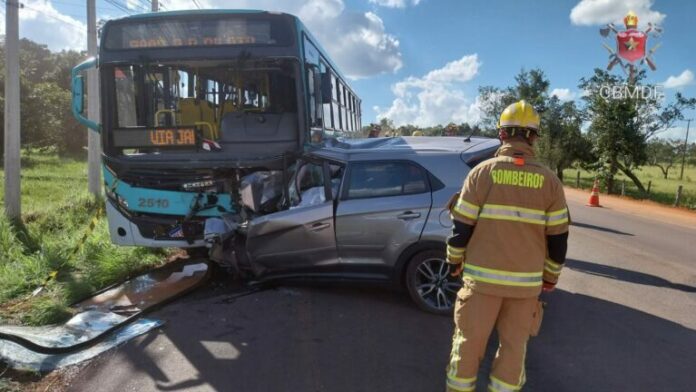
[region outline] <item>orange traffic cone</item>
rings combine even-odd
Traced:
[[[602,207],[599,203],[599,180],[595,179],[591,193],[587,206],[594,207]]]

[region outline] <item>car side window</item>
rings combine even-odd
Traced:
[[[360,162],[351,165],[346,198],[351,199],[360,198],[383,197],[413,194],[423,193],[429,191],[428,181],[423,169],[417,165],[405,162]]]
[[[307,162],[300,165],[297,172],[292,178],[289,188],[290,194],[290,208],[313,205],[325,202],[325,183],[323,165],[321,164]],[[332,193],[332,199],[336,198],[338,190],[343,174],[343,167],[336,164],[328,164],[328,171]]]

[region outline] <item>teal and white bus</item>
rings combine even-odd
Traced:
[[[143,14],[106,22],[102,30],[98,59],[89,59],[73,69],[73,112],[79,121],[101,134],[106,207],[112,241],[117,244],[157,247],[202,247],[205,218],[244,212],[240,206],[245,178],[255,173],[263,173],[266,180],[282,175],[285,188],[292,163],[301,154],[333,137],[360,130],[361,124],[360,100],[316,40],[297,17],[283,13],[243,10],[208,10]],[[98,66],[101,105],[100,122],[91,121],[83,116],[84,85],[83,71]]]

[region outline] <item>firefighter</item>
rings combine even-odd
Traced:
[[[489,391],[497,392],[520,391],[525,381],[525,357],[528,338],[536,335],[541,322],[542,308],[538,297],[542,291],[553,291],[566,257],[569,217],[562,184],[553,172],[535,160],[533,146],[539,135],[540,117],[528,102],[520,101],[507,107],[500,116],[499,134],[502,144],[495,157],[481,163],[468,174],[459,196],[454,197],[450,205],[454,225],[453,232],[447,242],[447,261],[454,276],[462,275],[463,285],[457,294],[454,311],[455,328],[449,364],[447,370],[447,391],[474,391],[479,365],[484,355],[489,337],[494,327],[498,331],[499,345],[490,376]]]

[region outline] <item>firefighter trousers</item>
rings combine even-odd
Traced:
[[[525,381],[525,370],[524,366],[527,342],[534,328],[539,322],[538,301],[537,297],[527,298],[508,298],[483,294],[472,290],[466,283],[457,296],[454,313],[455,328],[449,365],[447,371],[447,391],[465,392],[475,390],[479,365],[484,356],[489,338],[494,326],[498,332],[499,346],[494,360],[490,377],[489,391],[497,392],[520,391]]]

